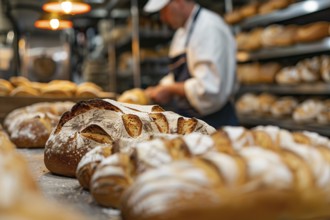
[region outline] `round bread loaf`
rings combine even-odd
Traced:
[[[194,118],[185,118],[173,112],[167,112],[156,105],[143,106],[117,102],[109,99],[95,99],[93,100],[78,102],[70,111],[63,114],[57,126],[53,131],[46,144],[45,153],[45,166],[52,172],[56,174],[68,176],[75,176],[77,166],[82,157],[89,151],[97,146],[108,145],[113,145],[114,142],[121,140],[145,140],[155,133],[168,133],[187,134],[195,131],[208,134],[216,130],[204,122]]]
[[[54,127],[55,127],[59,120],[61,115],[66,111],[67,111],[73,106],[74,102],[61,102],[49,103],[38,103],[28,106],[24,107],[14,110],[7,115],[4,121],[4,125],[8,132],[11,140],[14,142],[17,147],[24,148],[37,148],[44,147],[47,140]]]

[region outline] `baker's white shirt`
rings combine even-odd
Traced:
[[[184,27],[177,30],[171,43],[169,54],[171,58],[186,52],[187,56],[188,68],[192,77],[184,82],[184,87],[187,98],[190,103],[200,114],[205,115],[212,113],[220,109],[226,103],[233,92],[235,86],[236,50],[236,46],[234,38],[229,28],[224,22],[222,18],[212,11],[203,8],[198,16],[189,42],[187,48],[185,48],[185,43],[192,21],[193,17],[199,6],[195,7]],[[161,80],[160,84],[174,83],[174,75],[171,73]]]

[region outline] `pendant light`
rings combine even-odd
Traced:
[[[34,26],[38,28],[50,30],[60,30],[68,28],[72,28],[73,25],[72,22],[63,15],[61,15],[54,13],[45,13],[41,15],[41,16],[36,22],[35,20]]]
[[[44,11],[57,13],[70,14],[80,14],[89,12],[91,10],[91,6],[83,1],[84,0],[49,0],[44,4],[42,8]]]

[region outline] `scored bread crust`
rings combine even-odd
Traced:
[[[135,141],[138,140],[146,140],[153,134],[161,133],[180,134],[187,134],[195,131],[201,133],[210,134],[216,130],[204,122],[193,118],[185,118],[173,112],[164,111],[158,105],[150,105],[146,106],[131,104],[127,104],[108,99],[94,99],[80,102],[73,106],[71,111],[63,114],[57,126],[53,131],[45,146],[45,165],[53,173],[66,176],[75,176],[77,166],[81,158],[89,151],[98,145],[111,145],[115,142],[121,140]],[[155,113],[161,114],[165,117],[150,117]]]

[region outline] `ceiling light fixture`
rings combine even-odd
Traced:
[[[55,13],[45,13],[41,15],[41,17],[36,22],[35,20],[34,26],[38,28],[50,30],[60,30],[68,28],[72,28],[73,24],[72,25],[72,21],[69,20],[62,15],[59,15]]]
[[[83,1],[84,0],[50,0],[42,6],[42,8],[44,11],[57,13],[72,14],[80,14],[89,12],[91,10],[91,6]]]

